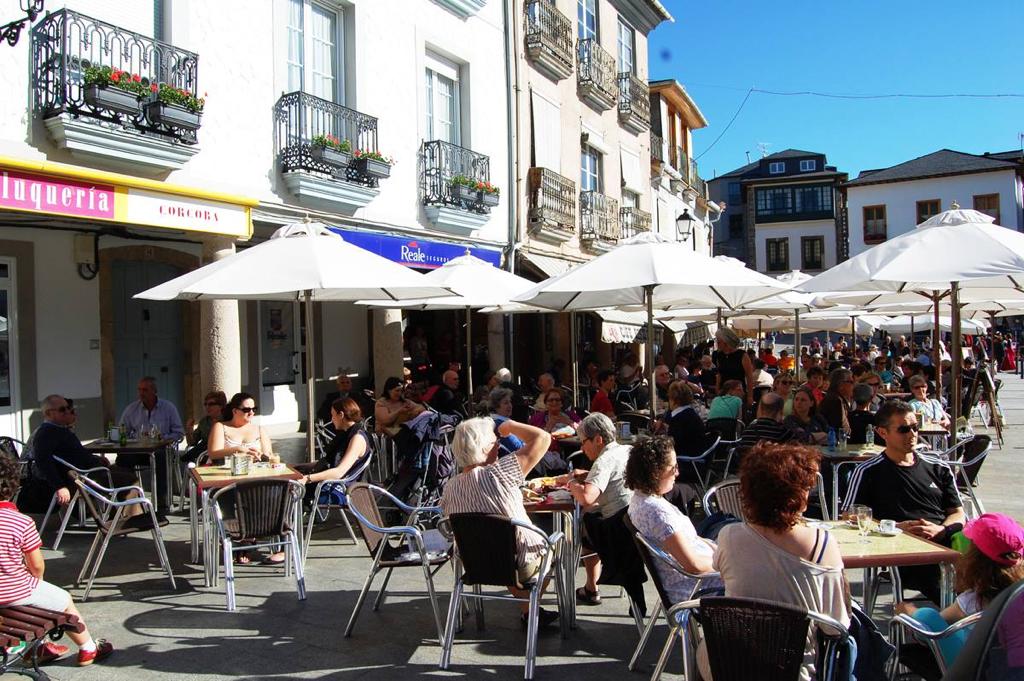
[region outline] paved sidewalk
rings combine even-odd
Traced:
[[[486,631],[477,632],[471,622],[456,640],[451,671],[438,671],[439,652],[420,569],[396,570],[387,601],[378,613],[366,605],[352,639],[343,638],[343,630],[370,563],[364,546],[345,541],[337,528],[315,532],[307,573],[308,601],[297,602],[293,579],[287,579],[280,568],[255,566],[237,570],[238,612],[226,612],[223,590],[204,589],[200,567],[188,564],[188,519],[175,515],[166,533],[168,550],[179,581],[174,593],[160,571],[150,539],[139,535],[112,542],[89,602],[79,605],[94,635],[111,639],[118,650],[107,662],[80,669],[73,666],[73,657],[47,668],[54,679],[226,679],[230,678],[397,679],[416,675],[501,680],[521,679],[525,639],[513,605],[488,603]],[[592,681],[647,677],[666,633],[659,626],[644,658],[644,672],[631,675],[625,667],[638,638],[624,600],[608,589],[601,607],[579,607],[579,628],[564,642],[555,631],[540,636],[536,679],[586,678]],[[1024,500],[1020,462],[1024,445],[1024,382],[1011,374],[999,374],[1004,381],[1002,399],[1007,426],[1005,446],[994,451],[981,473],[981,496],[988,510],[1004,512],[1024,522]],[[60,551],[46,551],[48,579],[63,586],[72,585],[92,536],[73,533],[65,538]],[[451,572],[444,568],[437,576],[442,608],[446,608]],[[681,663],[677,652],[670,664],[666,679],[680,679]],[[280,450],[298,452],[295,436],[280,439]],[[648,583],[648,604],[654,604],[654,591]],[[52,543],[53,531],[45,534],[44,541]],[[847,573],[855,583],[860,571]],[[78,599],[83,589],[71,589]]]

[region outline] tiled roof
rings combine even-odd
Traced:
[[[761,161],[768,160],[781,160],[800,157],[801,158],[821,155],[815,152],[792,149],[789,149],[771,154],[756,161],[719,176],[715,178],[742,176],[756,169],[760,166]]]
[[[888,168],[862,172],[857,178],[846,183],[847,187],[889,182],[905,181],[930,177],[1014,169],[1017,164],[1004,160],[946,149],[937,151]]]

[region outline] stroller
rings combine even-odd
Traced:
[[[390,493],[409,506],[434,506],[438,504],[445,484],[455,473],[456,469],[451,449],[451,436],[459,421],[458,417],[438,413],[429,409],[402,425],[394,440],[397,452],[397,470],[386,482],[385,486]],[[382,506],[386,522],[390,525],[404,522],[405,518],[399,508]]]

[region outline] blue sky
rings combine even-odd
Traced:
[[[881,99],[857,100],[753,93],[723,138],[707,150],[738,109],[749,87],[781,91],[814,91],[845,94],[1024,93],[1024,47],[1019,37],[1024,21],[1024,0],[975,0],[968,2],[909,0],[661,0],[675,18],[674,24],[662,24],[650,36],[650,79],[674,78],[685,86],[710,123],[693,135],[701,175],[708,179],[745,164],[747,150],[752,160],[759,156],[758,143],[769,143],[768,153],[793,148],[824,152],[830,164],[854,177],[860,170],[893,165],[945,147],[972,153],[1020,148],[1019,134],[1024,132],[1024,96],[993,99]]]

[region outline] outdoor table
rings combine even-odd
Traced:
[[[879,393],[879,396],[886,400],[893,399],[899,399],[904,400],[911,397],[913,393],[899,392],[886,392],[882,393]]]
[[[848,446],[845,451],[836,448],[834,450],[825,445],[818,446],[822,456],[822,462],[830,464],[832,471],[831,507],[831,519],[837,519],[840,501],[839,494],[839,472],[843,465],[856,465],[865,461],[882,452],[884,448],[874,444]]]
[[[938,564],[941,569],[941,608],[949,607],[953,600],[953,565],[959,556],[959,552],[906,532],[893,536],[882,535],[873,530],[868,534],[866,543],[862,543],[857,528],[842,521],[828,523],[833,539],[838,542],[845,569],[856,569],[889,568]],[[866,580],[865,589],[869,586]]]
[[[147,455],[150,461],[150,491],[153,504],[156,508],[160,508],[158,496],[156,454],[161,450],[169,448],[177,442],[173,439],[164,438],[157,440],[150,440],[144,439],[128,440],[125,445],[106,439],[96,440],[84,446],[90,452],[98,455],[107,454],[125,455],[136,454]],[[173,494],[170,485],[172,485],[172,477],[170,473],[170,457],[166,457],[165,466],[167,470],[168,490],[168,505]]]
[[[948,445],[948,431],[940,425],[936,423],[924,423],[920,425],[919,436],[926,440],[932,449],[938,451],[944,451]]]
[[[199,538],[197,493],[200,499],[203,520],[202,537],[205,586],[216,586],[218,549],[215,545],[214,526],[210,497],[214,491],[235,483],[253,480],[299,480],[304,476],[286,464],[251,464],[247,475],[232,475],[228,466],[221,465],[196,467],[190,469],[190,511],[191,557],[193,563],[199,563]],[[298,536],[302,537],[301,506],[297,509],[297,515],[294,526]]]
[[[579,506],[574,500],[562,501],[546,501],[539,502],[524,502],[524,506],[528,514],[541,513],[551,513],[553,517],[553,529],[564,533],[569,554],[560,556],[558,568],[562,575],[562,604],[571,627],[576,628],[575,580],[582,549],[581,514]]]

